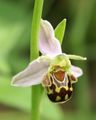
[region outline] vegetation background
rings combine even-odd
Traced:
[[[73,98],[68,102],[64,104],[58,105],[52,104],[47,98],[45,94],[43,97],[41,111],[41,119],[44,120],[66,120],[64,119],[71,120],[96,120],[96,0],[72,0],[74,1],[68,0],[45,0],[44,4],[43,15],[43,19],[46,19],[51,22],[55,29],[55,27],[60,21],[65,18],[67,19],[67,25],[64,40],[62,47],[64,52],[69,53],[87,56],[88,60],[84,62],[77,62],[73,63],[81,67],[84,71],[84,74],[74,86],[74,91]],[[31,32],[32,13],[34,4],[34,0],[0,0],[0,120],[30,120],[31,100],[31,88],[17,88],[10,86],[10,82],[13,75],[14,75],[26,67],[29,62],[29,47]]]

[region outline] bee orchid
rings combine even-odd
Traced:
[[[41,20],[40,30],[39,39],[39,43],[38,45],[39,49],[42,54],[43,55],[39,57],[35,60],[30,63],[29,64],[25,69],[13,77],[11,84],[14,86],[21,86],[25,87],[39,84],[43,84],[42,85],[46,90],[46,92],[49,98],[52,102],[59,103],[63,103],[70,99],[72,95],[73,91],[73,89],[72,84],[76,82],[77,82],[78,77],[80,77],[83,73],[81,69],[82,68],[77,67],[72,65],[70,60],[72,59],[77,60],[86,60],[86,58],[80,56],[72,55],[68,55],[62,52],[61,46],[59,40],[55,37],[54,32],[54,30],[52,26],[49,22],[45,20]]]

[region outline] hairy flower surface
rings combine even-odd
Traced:
[[[27,68],[26,68],[15,76],[13,78],[11,84],[14,86],[22,86],[27,87],[25,86],[30,86],[38,84],[42,84],[42,86],[46,88],[47,94],[49,98],[52,102],[59,103],[65,102],[70,99],[72,94],[73,90],[72,84],[76,82],[77,82],[77,78],[81,76],[83,73],[81,69],[82,68],[77,67],[72,65],[70,59],[79,60],[85,60],[87,59],[80,56],[72,55],[68,55],[62,52],[61,46],[59,40],[55,38],[54,31],[53,27],[52,26],[49,22],[45,20],[41,20],[40,32],[39,39],[39,49],[42,54],[43,55],[39,57],[35,60],[28,64]]]

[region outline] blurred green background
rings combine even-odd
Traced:
[[[79,82],[74,85],[74,93],[72,99],[68,102],[64,104],[58,105],[52,104],[47,98],[45,94],[43,97],[41,111],[41,120],[66,120],[64,119],[71,120],[96,120],[96,0],[45,0],[44,4],[43,15],[43,19],[49,20],[55,28],[58,23],[64,18],[68,19],[67,20],[67,25],[63,43],[62,47],[64,52],[68,53],[81,55],[83,56],[87,56],[88,60],[84,62],[74,62],[74,64],[80,66],[84,70],[84,74],[79,80]],[[31,100],[31,88],[17,88],[10,86],[10,82],[13,75],[14,75],[26,67],[29,61],[29,55],[30,53],[29,48],[31,28],[32,14],[34,4],[34,0],[0,0],[0,120],[30,120]]]

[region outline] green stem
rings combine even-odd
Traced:
[[[40,24],[42,12],[43,4],[44,0],[35,0],[34,11],[33,11],[32,26],[31,38],[30,47],[30,59],[31,61],[35,59],[39,56],[38,43],[39,36]],[[32,115],[31,119],[34,120],[40,120],[40,104],[42,96],[42,94],[43,90],[41,85],[35,85],[37,86],[33,86],[32,89],[32,109],[31,113],[32,111],[31,115]]]

